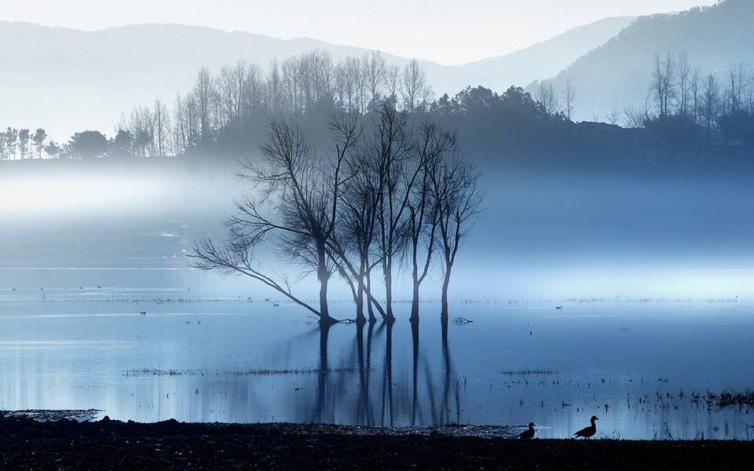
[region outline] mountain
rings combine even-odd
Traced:
[[[77,130],[98,128],[110,133],[122,113],[140,104],[150,104],[157,97],[172,103],[177,93],[189,90],[200,67],[205,66],[212,70],[244,58],[266,67],[274,58],[284,58],[315,49],[326,49],[336,57],[364,54],[364,50],[307,39],[284,40],[241,32],[226,32],[204,27],[169,25],[139,25],[89,32],[19,23],[1,23],[0,28],[0,61],[4,66],[0,71],[0,124],[18,127],[45,127],[59,136],[66,136]]]
[[[89,32],[22,23],[0,22],[0,121],[0,126],[46,128],[56,139],[64,139],[76,130],[99,129],[111,134],[121,114],[138,105],[150,105],[156,97],[171,103],[178,92],[190,90],[199,67],[206,66],[212,71],[242,58],[266,67],[274,58],[279,60],[316,49],[327,50],[336,59],[348,56],[361,56],[367,50],[304,38],[288,40],[242,32],[228,32],[204,27],[163,24],[136,25]],[[455,93],[468,85],[482,85],[501,91],[513,84],[524,84],[538,78],[552,76],[578,57],[600,45],[631,22],[632,18],[614,18],[574,29],[548,41],[514,53],[465,65],[448,66],[426,61],[421,62],[436,93]],[[386,62],[402,67],[409,59],[385,54]]]
[[[702,74],[712,73],[724,80],[732,68],[742,66],[751,73],[754,68],[754,0],[726,0],[714,6],[694,9],[678,13],[641,17],[602,46],[584,55],[554,78],[555,88],[561,90],[565,87],[566,80],[570,80],[576,93],[575,116],[579,119],[603,118],[613,112],[621,113],[628,107],[641,108],[645,105],[652,75],[655,54],[686,54],[691,65],[699,68]]]
[[[633,22],[637,17],[613,17],[571,29],[551,39],[511,53],[475,62],[453,67],[458,77],[468,80],[461,86],[479,84],[498,91],[503,91],[512,85],[525,86],[536,80],[551,77],[563,70],[580,57],[608,41]],[[472,84],[467,81],[473,80]]]

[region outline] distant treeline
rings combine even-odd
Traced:
[[[258,150],[272,120],[294,119],[317,145],[329,136],[327,125],[335,114],[368,115],[386,101],[420,121],[427,118],[459,133],[467,151],[499,158],[527,158],[533,155],[626,160],[658,160],[670,155],[715,154],[725,150],[754,147],[754,78],[741,67],[733,67],[723,80],[719,74],[706,73],[692,66],[684,55],[657,54],[653,72],[648,71],[648,91],[645,107],[612,114],[607,123],[572,122],[570,117],[578,103],[578,92],[568,82],[563,90],[556,90],[549,80],[534,85],[532,94],[514,86],[500,94],[483,87],[469,87],[454,96],[445,95],[435,98],[423,71],[415,60],[401,68],[387,64],[378,51],[336,62],[327,52],[316,51],[272,64],[265,72],[255,64],[243,62],[223,67],[216,75],[204,68],[199,71],[192,90],[177,97],[171,107],[158,100],[150,107],[138,107],[121,118],[116,135],[110,138],[98,131],[77,132],[65,145],[48,142],[45,130],[10,129],[0,135],[0,156],[4,159],[57,158],[143,158],[188,156],[241,157]]]

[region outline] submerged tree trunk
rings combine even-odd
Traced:
[[[365,290],[363,278],[359,277],[357,284],[356,307],[356,322],[361,325],[367,321],[364,315],[364,290]]]
[[[414,323],[418,322],[419,318],[419,292],[421,281],[419,277],[418,256],[417,252],[418,250],[418,240],[415,236],[412,241],[412,282],[413,286],[412,297],[412,304],[410,320]]]
[[[419,283],[417,279],[414,279],[413,283],[412,304],[410,320],[413,324],[419,321]]]
[[[385,321],[391,322],[395,320],[392,307],[392,268],[389,261],[384,273],[385,289],[385,304],[386,302],[385,311]]]
[[[328,286],[328,279],[320,279],[320,290],[319,294],[320,314],[320,320],[322,324],[327,324],[334,322],[329,314],[328,302],[327,298]]]
[[[441,320],[445,323],[447,323],[449,317],[448,300],[448,294],[449,286],[451,275],[451,268],[447,267],[444,275],[442,287],[441,300]]]
[[[374,313],[374,307],[372,301],[369,299],[367,299],[367,308],[369,320],[370,323],[376,322],[376,317]],[[366,289],[371,293],[372,288],[371,283],[371,270],[367,270],[366,275]],[[368,267],[368,262],[367,265]]]
[[[319,298],[320,314],[320,324],[324,326],[328,326],[334,322],[329,313],[328,298],[328,285],[331,274],[327,268],[326,261],[326,253],[324,241],[317,243],[318,268],[317,273],[320,284]]]

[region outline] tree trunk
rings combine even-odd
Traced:
[[[410,321],[413,323],[419,322],[419,284],[418,280],[414,279],[413,282],[413,287],[412,304]]]
[[[373,304],[370,299],[367,299],[367,307],[368,315],[370,323],[376,322],[376,317],[374,313],[374,309]],[[371,270],[368,270],[366,274],[366,282],[367,290],[371,293],[372,286],[371,283]]]
[[[328,326],[334,322],[329,313],[329,309],[327,296],[328,290],[328,285],[330,274],[328,270],[327,271],[325,244],[323,241],[317,243],[318,267],[318,279],[320,283],[319,299],[320,311],[320,324],[324,326]]]
[[[366,322],[366,319],[364,315],[364,284],[363,277],[359,277],[357,285],[356,310],[356,320],[357,324],[362,324]]]
[[[412,281],[413,285],[412,300],[412,304],[410,321],[414,323],[419,321],[419,292],[420,284],[419,280],[417,255],[418,241],[417,239],[413,239],[412,256]]]
[[[328,286],[328,281],[325,277],[325,279],[320,279],[320,290],[319,294],[320,314],[320,319],[321,323],[326,324],[332,324],[332,319],[329,313],[328,302],[327,298]]]
[[[386,307],[385,305],[386,313],[386,321],[391,322],[395,320],[392,308],[392,276],[391,269],[387,268],[384,275],[385,283]],[[387,266],[390,267],[390,265]]]
[[[451,269],[452,268],[448,267],[445,272],[442,286],[441,303],[441,319],[443,322],[447,322],[449,317],[448,306],[448,293],[451,274]]]

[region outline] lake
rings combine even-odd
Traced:
[[[428,427],[457,424],[516,426],[535,421],[540,438],[565,438],[586,425],[591,414],[599,416],[598,437],[631,439],[750,439],[754,433],[754,413],[749,406],[720,407],[706,395],[754,388],[754,342],[754,304],[736,299],[703,302],[614,299],[588,299],[560,301],[482,301],[451,305],[451,321],[443,333],[437,304],[424,305],[418,330],[408,322],[409,304],[398,304],[398,320],[393,326],[338,324],[323,333],[314,319],[292,305],[262,298],[213,297],[209,294],[169,289],[144,290],[83,288],[0,290],[0,409],[98,409],[112,418],[150,422],[174,418],[180,421],[223,422],[317,422],[384,427]],[[353,317],[351,303],[334,303],[335,317]]]

